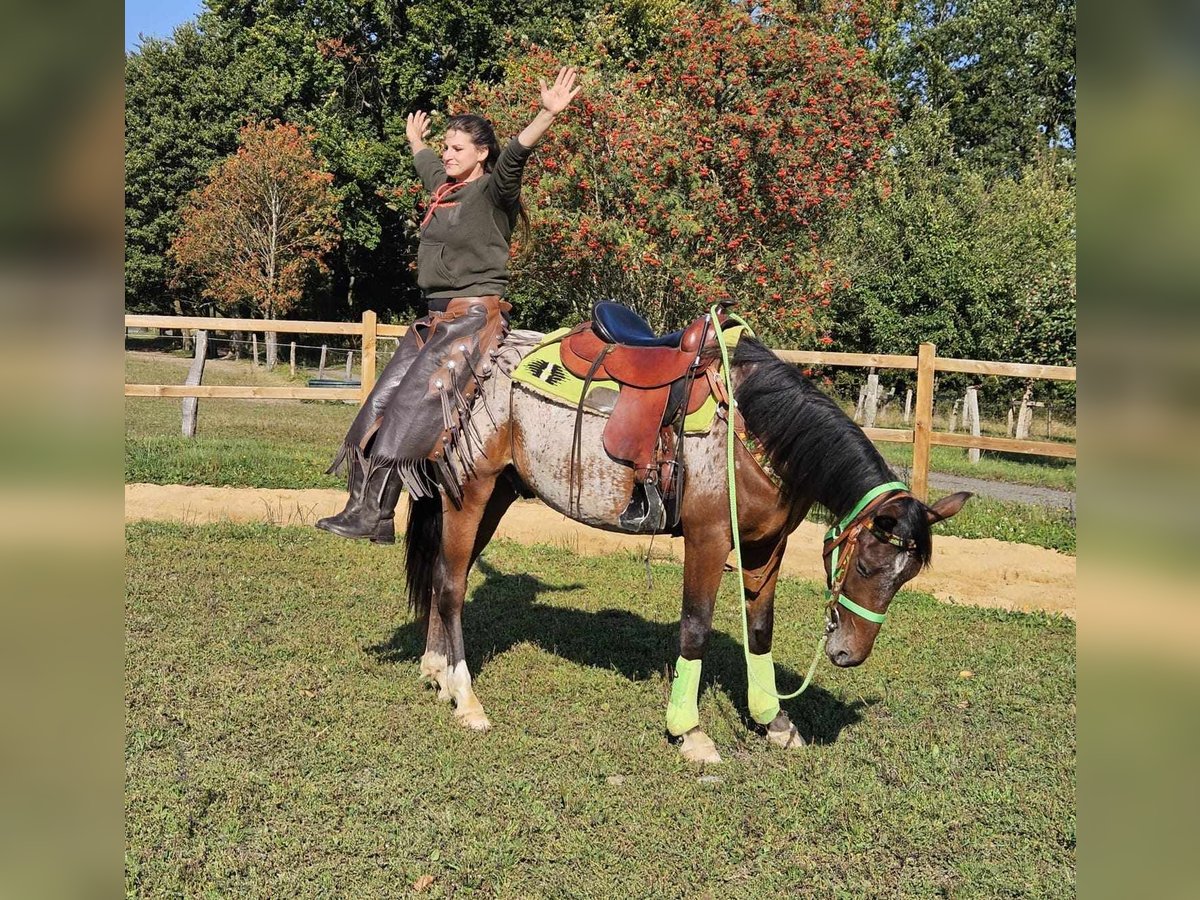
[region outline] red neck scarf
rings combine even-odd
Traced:
[[[428,224],[437,208],[442,207],[451,207],[457,205],[457,201],[451,201],[446,198],[465,186],[470,182],[447,182],[437,188],[433,193],[431,202],[420,225],[422,229]]]

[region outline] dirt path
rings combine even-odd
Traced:
[[[1075,492],[1029,485],[1025,485],[937,473],[930,473],[929,482],[932,487],[948,492],[967,491],[980,495],[1008,501],[1046,506],[1053,508],[1075,509]],[[897,473],[899,480],[907,481],[907,475]]]
[[[935,539],[934,564],[911,583],[910,588],[927,592],[946,602],[1024,611],[1043,610],[1076,617],[1076,558],[1043,548],[988,539],[969,540],[941,535]],[[347,495],[342,490],[277,490],[168,485],[132,484],[125,485],[125,521],[159,520],[198,524],[225,521],[271,523],[281,525],[311,525],[317,518],[339,512]],[[520,501],[509,511],[500,525],[498,536],[526,543],[547,543],[589,556],[623,551],[644,555],[649,541],[648,537],[612,534],[575,523],[536,501]],[[820,576],[821,526],[805,521],[791,538],[783,563],[783,573],[812,579]],[[654,557],[682,559],[682,539],[654,538]]]

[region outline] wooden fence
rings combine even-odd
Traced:
[[[916,370],[916,392],[912,429],[863,428],[868,437],[876,441],[910,443],[914,446],[910,489],[921,499],[927,499],[930,448],[934,445],[951,446],[1073,459],[1077,458],[1076,443],[1025,440],[933,431],[934,381],[938,372],[1066,381],[1076,381],[1076,367],[980,361],[937,357],[934,344],[922,343],[916,356],[788,350],[775,351],[780,358],[799,365],[903,369]],[[366,311],[360,323],[138,315],[125,315],[125,328],[183,329],[315,334],[359,335],[361,340],[361,387],[349,388],[279,387],[125,384],[125,397],[257,399],[307,399],[363,401],[375,384],[377,337],[400,337],[408,330],[403,326],[379,324],[374,311]]]

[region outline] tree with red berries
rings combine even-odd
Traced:
[[[289,124],[249,123],[241,129],[238,150],[211,170],[207,183],[192,193],[181,213],[182,225],[170,250],[181,271],[200,277],[204,294],[226,310],[248,309],[265,319],[275,319],[287,313],[302,298],[307,277],[325,269],[325,256],[337,242],[336,196],[331,188],[332,175],[324,170],[312,147],[313,134]],[[274,333],[267,332],[267,364],[276,362]]]
[[[658,327],[676,327],[713,302],[729,300],[765,334],[796,346],[820,342],[827,329],[833,266],[820,247],[832,215],[848,202],[857,179],[879,161],[893,105],[861,49],[849,47],[806,15],[720,0],[697,9],[681,10],[658,50],[644,64],[588,79],[574,110],[539,149],[526,177],[525,200],[533,222],[532,236],[514,259],[514,293],[519,309],[539,318],[580,318],[600,299],[627,302]],[[514,133],[525,116],[532,85],[559,63],[551,54],[535,48],[510,63],[503,85],[478,88],[460,104],[493,117],[500,132]]]

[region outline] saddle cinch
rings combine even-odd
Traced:
[[[683,330],[659,336],[638,314],[618,303],[603,301],[594,306],[592,321],[583,323],[561,339],[561,362],[568,371],[584,381],[584,397],[593,379],[617,382],[619,391],[603,433],[603,447],[610,457],[634,467],[635,493],[619,519],[622,527],[635,532],[652,532],[675,527],[679,518],[683,471],[676,457],[685,416],[698,410],[711,393],[711,383],[705,372],[716,365],[720,357],[702,351],[716,348],[716,332],[707,314],[699,317]],[[582,412],[582,406],[577,414],[571,466],[572,492],[582,469],[578,463]],[[726,320],[723,313],[718,313],[723,327]]]

